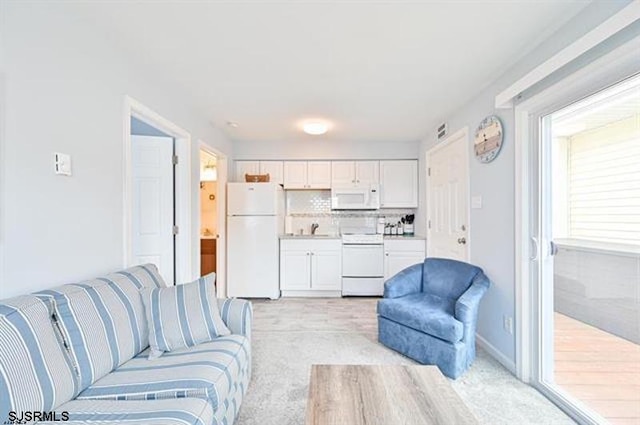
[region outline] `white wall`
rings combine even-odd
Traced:
[[[189,101],[170,85],[136,64],[136,58],[127,57],[89,22],[83,22],[62,4],[3,2],[1,27],[2,55],[0,81],[5,80],[5,97],[2,101],[0,161],[1,176],[0,247],[0,299],[90,277],[119,268],[123,265],[123,108],[125,95],[129,95],[191,133],[193,245],[191,254],[194,270],[198,271],[199,259],[197,255],[199,210],[199,139],[230,156],[233,148],[222,134],[211,127],[206,118],[192,109]],[[57,151],[72,154],[73,177],[57,177],[52,172],[52,154]]]
[[[515,357],[515,337],[504,330],[502,324],[503,314],[514,318],[515,304],[515,231],[514,227],[515,201],[514,195],[515,161],[515,118],[512,110],[495,110],[494,105],[495,96],[527,72],[600,23],[626,5],[627,1],[615,2],[596,2],[588,7],[558,32],[538,46],[535,50],[458,110],[443,116],[438,122],[447,121],[452,134],[467,125],[470,133],[469,153],[471,157],[470,164],[471,196],[483,196],[483,208],[471,210],[470,225],[471,262],[482,267],[494,283],[483,300],[480,308],[478,332],[483,339],[493,346],[503,361],[512,367]],[[472,144],[475,129],[482,119],[491,114],[497,114],[502,120],[505,136],[502,152],[491,164],[481,164],[473,157]],[[421,191],[421,201],[415,232],[425,232],[425,192]],[[420,149],[421,170],[424,169],[425,152],[437,143],[434,131],[423,142]],[[579,60],[579,65],[594,59],[596,55],[607,51],[607,46],[602,46],[586,57]],[[553,78],[559,78],[571,69],[566,69]],[[424,188],[425,177],[421,171],[421,187]]]
[[[274,143],[248,142],[235,142],[234,147],[234,156],[236,160],[296,160],[333,159],[337,160],[344,159],[417,159],[420,147],[420,142],[373,142],[369,143],[363,142],[359,143],[347,142],[328,142],[320,137],[316,139]]]

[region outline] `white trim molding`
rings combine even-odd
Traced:
[[[480,335],[476,333],[477,346],[481,348],[486,351],[492,357],[502,365],[510,372],[515,375],[516,373],[516,367],[515,363],[496,348]]]
[[[515,177],[515,229],[516,239],[515,243],[516,279],[515,293],[516,339],[516,361],[518,378],[527,383],[533,379],[533,346],[532,341],[535,309],[532,303],[533,284],[530,280],[531,272],[531,257],[541,258],[541,243],[533,243],[530,227],[531,212],[530,185],[532,177],[530,159],[530,148],[533,134],[537,134],[537,129],[532,127],[532,119],[546,113],[550,113],[567,105],[589,93],[597,92],[613,82],[618,82],[640,71],[640,37],[637,37],[600,58],[566,78],[515,107]]]
[[[131,131],[130,118],[135,117],[161,130],[175,139],[175,152],[179,159],[175,172],[175,223],[180,229],[176,239],[175,249],[176,255],[176,283],[192,281],[196,276],[192,266],[192,218],[191,213],[192,195],[191,184],[192,180],[191,171],[191,137],[189,133],[138,101],[126,95],[124,101],[123,126],[123,159],[124,163],[123,196],[123,233],[124,253],[123,264],[125,268],[132,264],[132,189]]]
[[[495,108],[513,108],[515,98],[530,87],[546,78],[564,66],[576,59],[583,54],[640,19],[640,0],[634,0],[620,11],[568,46],[563,49],[525,75],[495,97]]]

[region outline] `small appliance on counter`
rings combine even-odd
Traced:
[[[404,217],[403,220],[404,235],[411,236],[415,235],[414,234],[414,226],[415,214],[409,214]]]
[[[378,218],[376,232],[378,234],[383,234],[385,233],[386,221],[385,223],[385,218],[384,216]]]
[[[286,215],[285,218],[285,234],[290,235],[294,234],[293,233],[293,219],[291,215]]]

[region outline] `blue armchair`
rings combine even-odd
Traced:
[[[436,364],[446,376],[455,379],[467,370],[475,358],[475,336],[479,302],[491,283],[480,268],[463,262],[448,259],[428,258],[423,263],[414,265],[400,272],[385,283],[384,298],[378,302],[378,338],[381,343],[423,364]]]

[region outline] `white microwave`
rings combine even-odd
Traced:
[[[380,208],[380,191],[378,184],[331,188],[331,206],[332,210],[376,210]]]

